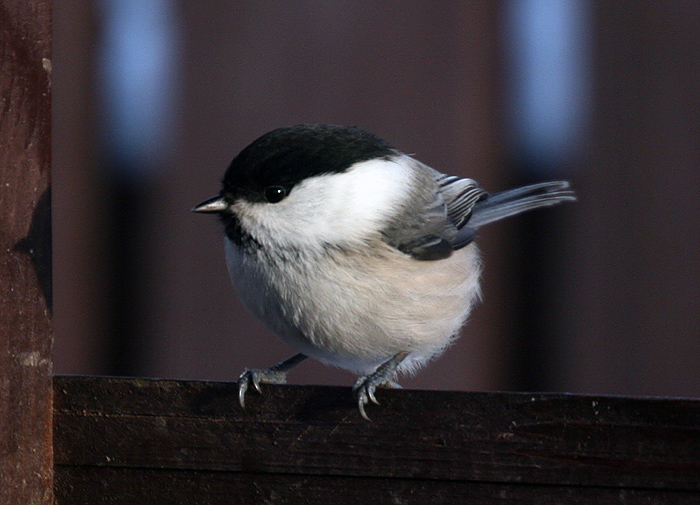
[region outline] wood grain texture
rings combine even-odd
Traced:
[[[625,504],[698,504],[698,495],[692,492],[663,490],[537,485],[474,481],[365,477],[235,473],[210,471],[144,470],[127,468],[68,468],[59,466],[56,471],[57,504],[86,505],[100,504],[129,505],[181,504],[196,505],[271,504],[279,505],[314,504],[355,505],[359,504],[482,505],[602,505]]]
[[[181,491],[189,503],[225,503],[223,496],[233,494],[251,500],[269,499],[274,503],[299,503],[306,499],[331,499],[335,488],[338,503],[354,503],[365,493],[373,493],[380,504],[400,495],[408,503],[439,503],[443,492],[446,503],[470,496],[474,503],[522,502],[526,503],[694,503],[700,498],[700,400],[577,396],[557,394],[486,393],[386,390],[379,391],[380,406],[370,408],[371,424],[361,420],[348,388],[289,386],[265,387],[264,395],[250,395],[246,412],[237,405],[235,384],[80,377],[56,377],[55,384],[56,495],[58,503],[92,503],[95,496],[110,496],[104,503],[135,503],[139,488],[162,504]]]
[[[47,504],[52,502],[51,400],[51,258],[50,177],[50,22],[51,2],[32,0],[0,0],[0,504]]]

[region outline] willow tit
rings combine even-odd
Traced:
[[[457,334],[479,294],[480,257],[474,241],[478,227],[529,210],[576,199],[567,182],[547,182],[489,195],[472,180],[443,174],[392,147],[388,142],[358,127],[306,124],[276,129],[260,137],[236,155],[226,172],[220,194],[193,207],[195,212],[218,214],[224,226],[226,259],[230,277],[243,303],[282,340],[300,353],[266,370],[245,369],[238,380],[239,402],[244,408],[245,394],[251,384],[260,392],[260,383],[284,384],[287,372],[308,357],[360,374],[353,388],[361,415],[368,420],[364,405],[375,400],[376,387],[399,387],[395,380],[399,372],[412,372],[443,352]]]

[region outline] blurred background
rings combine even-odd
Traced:
[[[191,214],[191,206],[216,193],[227,163],[249,142],[275,127],[305,122],[359,124],[440,171],[475,178],[491,192],[538,180],[570,178],[579,193],[579,202],[518,217],[484,228],[478,240],[484,257],[483,296],[458,342],[442,357],[402,385],[414,388],[565,391],[581,393],[700,396],[700,2],[686,1],[485,0],[473,1],[210,0],[205,2],[165,0],[64,0],[54,2],[53,89],[53,173],[55,373],[62,374],[103,374],[234,381],[244,367],[265,368],[295,353],[254,320],[238,302],[225,270],[221,228],[215,217]],[[354,376],[308,361],[290,374],[290,383],[350,384]]]

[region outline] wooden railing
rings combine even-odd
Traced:
[[[266,386],[263,395],[250,394],[245,412],[238,404],[236,384],[90,377],[56,377],[54,392],[55,493],[58,504],[263,503],[331,503],[336,504],[379,503],[430,504],[434,503],[595,504],[615,503],[700,504],[700,400],[545,394],[379,390],[381,405],[368,408],[372,422],[361,419],[348,387]]]

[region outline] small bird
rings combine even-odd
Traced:
[[[375,390],[379,387],[398,387],[397,374],[413,372],[441,353],[453,341],[479,296],[480,256],[474,241],[478,227],[526,211],[577,199],[568,182],[560,181],[535,184],[490,195],[473,180],[440,173],[359,127],[318,124],[303,124],[275,129],[252,142],[235,157],[225,173],[221,192],[191,209],[195,212],[218,214],[224,226],[226,259],[230,278],[244,305],[280,338],[300,352],[267,370],[245,369],[238,379],[239,403],[245,408],[245,395],[251,384],[261,393],[260,384],[285,384],[288,371],[309,357],[359,374],[353,389],[361,416],[369,421],[365,406],[376,401]]]

